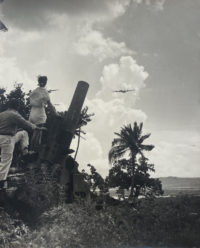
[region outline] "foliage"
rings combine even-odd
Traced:
[[[64,190],[56,179],[53,175],[52,171],[53,167],[49,167],[45,164],[40,164],[39,166],[36,164],[32,164],[24,170],[24,182],[20,185],[19,185],[17,190],[15,194],[16,196],[16,201],[20,203],[20,208],[27,208],[29,209],[27,214],[25,213],[27,218],[31,219],[32,217],[36,218],[38,216],[43,212],[51,207],[62,203],[65,199],[63,194],[65,194]]]
[[[86,106],[82,109],[81,113],[80,118],[77,128],[77,129],[82,128],[84,126],[85,126],[92,120],[91,117],[94,116],[94,113],[88,113],[88,106]],[[83,134],[85,134],[84,131]]]
[[[112,141],[112,147],[109,153],[109,160],[111,163],[119,159],[128,154],[128,155],[132,160],[136,159],[136,155],[141,154],[139,155],[144,156],[143,152],[146,151],[150,151],[155,147],[152,145],[145,145],[144,146],[143,141],[150,137],[150,134],[148,134],[142,135],[142,131],[143,123],[140,123],[140,125],[137,124],[137,122],[134,122],[133,128],[130,123],[128,125],[121,128],[120,133],[115,133],[116,136],[119,136]]]
[[[56,247],[71,248],[80,247],[78,248],[92,247],[117,248],[122,247],[122,243],[127,241],[127,233],[120,228],[116,228],[117,224],[117,221],[112,214],[112,209],[105,212],[99,212],[95,210],[95,206],[92,204],[81,204],[77,204],[61,206],[53,209],[43,214],[41,218],[41,228],[28,237],[27,241],[26,241],[29,245],[26,247],[33,247],[37,248],[42,247],[46,248],[47,247],[53,248]]]
[[[88,113],[88,109],[87,105],[86,107],[82,109],[79,122],[75,132],[75,134],[78,138],[76,151],[74,157],[75,160],[79,149],[80,143],[81,134],[84,135],[85,135],[85,133],[82,129],[83,126],[85,126],[92,120],[91,117],[94,116],[94,113]]]
[[[121,189],[125,189],[130,190],[129,199],[138,198],[139,195],[158,194],[162,194],[162,187],[161,183],[158,179],[154,179],[150,178],[149,172],[154,172],[154,165],[149,163],[148,164],[148,160],[144,155],[144,151],[150,151],[155,147],[152,145],[144,145],[143,143],[146,139],[150,137],[150,134],[142,135],[142,129],[143,125],[141,122],[139,126],[135,121],[133,128],[130,124],[126,126],[122,127],[120,133],[115,133],[118,137],[114,139],[112,143],[112,147],[109,153],[109,160],[113,167],[109,170],[109,174],[107,178],[108,183],[110,187],[118,187]]]
[[[14,85],[14,89],[12,90],[7,94],[5,89],[0,89],[0,95],[1,107],[0,111],[1,111],[5,110],[6,106],[9,101],[13,99],[17,100],[18,108],[18,112],[26,119],[28,119],[30,108],[30,106],[28,98],[28,94],[25,93],[22,89],[22,84],[18,83],[15,83]]]
[[[24,235],[26,235],[29,231],[29,229],[27,225],[26,225],[20,220],[12,216],[11,216],[7,213],[1,208],[0,209],[0,220],[1,218],[0,225],[0,246],[1,248],[8,247],[17,247],[17,245],[19,245],[23,244],[22,239]]]
[[[137,209],[134,209],[127,204],[123,202],[119,205],[115,206],[108,206],[102,211],[96,211],[94,204],[90,202],[62,205],[53,208],[43,213],[40,219],[37,223],[37,227],[34,231],[27,228],[21,228],[20,238],[16,238],[15,234],[15,230],[19,230],[19,226],[23,227],[21,222],[18,227],[9,216],[5,217],[1,216],[0,231],[1,243],[3,239],[7,246],[0,246],[9,248],[13,247],[28,248],[55,248],[53,247],[70,248],[76,247],[83,248],[89,247],[96,248],[107,247],[111,248],[136,247],[144,247],[148,246],[157,247],[199,247],[200,243],[199,229],[200,227],[200,211],[199,207],[200,201],[200,197],[179,196],[171,198],[143,199],[138,201]]]
[[[185,247],[191,247],[195,246],[199,247],[200,243],[200,238],[198,232],[200,225],[200,208],[199,210],[200,197],[189,196],[185,195],[181,196],[169,198],[159,198],[155,200],[149,199],[144,199],[139,202],[137,215],[133,219],[137,224],[136,236],[140,237],[143,242],[154,245],[164,246]],[[137,232],[142,229],[144,232]]]
[[[88,166],[90,170],[90,174],[89,174],[84,170],[82,170],[82,174],[83,174],[85,180],[88,184],[93,193],[94,193],[98,190],[103,192],[107,192],[108,191],[108,187],[106,182],[101,175],[97,172],[95,167],[93,165],[89,164],[86,166]]]

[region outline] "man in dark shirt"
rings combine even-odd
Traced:
[[[27,131],[30,132],[39,127],[24,119],[17,111],[18,106],[18,102],[14,99],[8,102],[8,109],[0,114],[0,187],[2,187],[7,178],[7,177],[13,157],[13,153],[15,145],[18,141],[20,143],[20,147],[23,155],[25,155],[29,154],[28,148],[29,144],[29,139]],[[18,129],[22,129],[22,131],[18,131]]]

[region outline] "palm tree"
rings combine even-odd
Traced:
[[[118,137],[113,140],[111,149],[109,152],[109,163],[113,163],[117,161],[123,157],[128,157],[130,166],[129,168],[129,172],[131,176],[131,189],[129,198],[133,200],[134,192],[134,184],[135,168],[137,164],[137,162],[136,158],[138,154],[142,157],[144,157],[144,151],[150,151],[155,147],[152,145],[147,145],[143,144],[144,140],[145,140],[150,137],[151,133],[143,135],[142,134],[143,123],[137,124],[137,122],[134,122],[134,124],[132,128],[131,124],[126,125],[121,128],[120,133],[115,133]]]

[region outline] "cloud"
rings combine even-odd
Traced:
[[[14,88],[13,87],[15,82],[22,83],[23,83],[23,87],[26,91],[30,90],[30,89],[33,84],[32,80],[29,77],[25,71],[20,70],[18,66],[17,65],[17,60],[14,58],[0,58],[0,87],[4,87],[5,88],[9,91]]]
[[[87,99],[85,104],[88,106],[91,113],[95,113],[91,123],[89,123],[85,130],[90,132],[90,140],[87,139],[80,150],[78,159],[86,164],[92,162],[99,172],[103,173],[104,176],[107,175],[109,168],[107,156],[110,148],[111,148],[111,143],[114,137],[114,132],[119,132],[122,126],[131,123],[132,125],[134,121],[143,122],[147,119],[147,115],[140,109],[136,109],[134,105],[137,97],[139,96],[140,90],[145,86],[144,81],[149,76],[142,66],[137,65],[136,61],[130,57],[121,57],[118,64],[109,64],[105,66],[102,72],[102,76],[100,78],[100,84],[101,88],[97,94],[91,99]],[[112,90],[122,85],[125,79],[127,83],[126,86],[135,87],[136,89],[136,97],[131,94],[124,96],[112,94]],[[104,94],[108,91],[108,95]]]
[[[38,53],[37,55],[32,51],[30,52],[31,45],[34,44],[37,46],[37,50],[39,51],[37,44],[41,42],[41,37],[42,37],[40,33],[36,31],[31,32],[29,31],[25,31],[18,29],[11,29],[5,34],[1,33],[0,36],[0,87],[5,87],[8,91],[14,88],[13,87],[15,82],[23,83],[23,88],[26,92],[32,89],[37,85],[36,78],[39,73],[34,75],[30,73],[27,69],[29,67],[33,68],[33,57],[37,56],[38,61]],[[23,65],[22,60],[24,60],[24,64]],[[40,59],[41,64],[42,59]]]
[[[11,0],[7,0],[3,6],[3,13],[12,25],[20,27],[23,29],[31,29],[38,28],[43,29],[48,27],[49,23],[50,16],[53,14],[61,15],[66,14],[72,18],[74,17],[82,19],[106,20],[118,17],[120,15],[124,14],[131,0],[104,0],[100,1],[90,0],[66,0],[68,1],[60,0],[44,0],[40,1],[28,0],[17,0],[19,1]]]
[[[131,0],[119,0],[117,1],[107,1],[107,5],[109,8],[114,17],[117,17],[123,15],[130,4]]]
[[[94,160],[101,157],[103,152],[102,153],[102,148],[100,143],[98,139],[95,137],[94,133],[90,132],[87,132],[86,135],[82,136],[85,138],[83,140],[82,138],[80,142],[82,143],[80,147],[81,150],[82,148],[82,151],[84,147],[84,154],[83,158],[81,159],[82,162],[82,159],[85,161],[86,159],[87,163],[91,162],[87,160],[89,156],[90,160]],[[72,143],[73,148],[76,148],[77,144],[77,138],[73,140],[73,145]],[[79,158],[79,155],[78,156]]]
[[[108,58],[112,58],[113,59],[121,56],[127,54],[132,54],[133,52],[129,49],[127,48],[125,43],[123,42],[117,42],[113,40],[110,38],[105,38],[101,32],[96,30],[92,30],[91,28],[86,28],[86,30],[84,30],[80,36],[81,36],[74,46],[76,52],[81,55],[84,56],[92,56],[94,57],[101,62],[102,61]]]
[[[164,9],[164,5],[166,0],[131,0],[138,5],[141,4],[145,4],[146,6],[150,6],[154,9],[158,11],[162,11]]]
[[[89,111],[95,113],[92,122],[84,129],[87,133],[89,130],[89,135],[90,136],[86,135],[86,140],[81,141],[81,144],[78,156],[78,161],[83,166],[80,168],[84,168],[89,163],[93,164],[99,173],[100,173],[104,176],[106,176],[110,167],[108,163],[108,153],[111,147],[111,143],[114,138],[114,132],[119,132],[122,126],[129,123],[133,124],[134,121],[143,122],[147,119],[146,114],[142,111],[138,109],[133,109],[129,107],[125,107],[122,100],[116,99],[109,102],[105,102],[101,99],[95,99],[87,102],[86,101],[86,105],[89,106]]]
[[[135,121],[145,121],[147,117],[145,113],[141,110],[135,109],[135,102],[139,95],[141,89],[146,86],[144,82],[148,76],[148,74],[141,65],[140,67],[133,58],[129,56],[124,56],[119,59],[119,63],[113,64],[109,64],[104,66],[100,80],[101,89],[97,92],[96,96],[92,99],[88,100],[86,104],[89,106],[91,112],[95,113],[94,121],[94,125],[97,129],[103,126],[106,133],[106,137],[110,137],[110,133],[115,131],[120,128],[123,124],[132,123]],[[125,94],[113,94],[112,90],[121,89],[125,89],[135,88],[135,93],[129,92]],[[99,138],[101,139],[101,134]]]
[[[107,176],[108,176],[109,169],[112,167],[109,165],[107,157],[105,159],[101,158],[99,159],[91,160],[90,164],[91,164],[96,168],[98,173],[100,173],[101,176],[105,178]]]
[[[101,23],[113,20],[125,14],[126,10],[131,6],[131,2],[133,2],[137,5],[135,6],[143,4],[152,8],[156,10],[163,10],[164,6],[165,0],[105,0],[98,1],[94,0],[44,0],[40,1],[28,0],[7,0],[2,6],[2,14],[10,31],[10,27],[17,27],[21,29],[27,30],[44,30],[50,28],[56,28],[56,26],[52,25],[56,16],[67,15],[74,23],[78,20],[83,23],[83,22],[94,23]]]
[[[114,132],[118,132],[122,126],[134,122],[134,121],[143,122],[147,119],[147,115],[143,111],[139,109],[135,109],[126,105],[123,99],[113,99],[109,101],[105,101],[99,98],[94,99],[85,101],[87,106],[88,106],[90,111],[95,114],[91,122],[86,129],[90,130],[90,132],[93,132],[95,136],[99,141],[102,147],[103,153],[102,159],[105,159],[111,146],[111,143],[114,137]]]
[[[95,137],[94,133],[89,132],[88,131],[84,137],[86,139],[81,139],[81,143],[78,154],[77,159],[79,161],[81,161],[79,170],[85,169],[87,172],[87,164],[91,164],[94,165],[97,170],[102,176],[106,176],[108,172],[109,168],[107,157],[104,158],[105,155],[103,153],[102,146],[98,139]],[[76,149],[77,143],[77,138],[73,140],[71,148]]]
[[[87,100],[85,104],[89,106],[90,111],[95,113],[95,115],[93,119],[93,127],[91,127],[91,129],[96,128],[94,129],[100,130],[100,127],[104,127],[104,132],[112,133],[110,131],[117,129],[119,129],[121,125],[129,123],[133,123],[135,121],[145,121],[147,118],[146,114],[141,110],[132,108],[132,107],[126,105],[123,99],[113,99],[109,101],[105,101],[102,99],[98,98],[90,100]],[[100,132],[99,134],[99,138],[103,138],[104,139],[101,134]],[[105,137],[109,137],[111,135],[109,135]]]
[[[156,176],[158,177],[165,176],[172,176],[170,175],[177,176],[185,177],[200,176],[200,169],[199,164],[200,156],[199,152],[200,148],[200,138],[199,134],[194,131],[190,131],[188,130],[183,132],[178,130],[176,131],[162,131],[162,132],[158,130],[153,132],[152,138],[153,142],[156,146],[152,152],[147,155],[155,165],[156,174],[152,176]]]
[[[122,56],[120,59],[118,64],[113,64],[105,65],[103,69],[102,75],[100,79],[101,86],[102,86],[100,91],[97,94],[98,97],[102,97],[107,99],[111,99],[113,97],[122,98],[127,102],[131,103],[130,102],[134,103],[136,99],[139,95],[139,91],[146,86],[145,85],[144,81],[148,78],[148,73],[145,71],[143,66],[137,64],[137,62],[130,56]],[[127,92],[126,94],[118,93],[113,94],[113,91],[118,90],[126,90],[128,89],[133,89],[135,90],[134,94],[133,92]]]

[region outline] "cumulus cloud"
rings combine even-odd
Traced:
[[[109,167],[107,158],[109,150],[111,147],[111,143],[114,137],[114,132],[119,132],[122,126],[131,123],[132,125],[134,121],[143,122],[147,119],[147,115],[141,110],[134,107],[135,101],[139,94],[140,90],[145,86],[144,82],[148,75],[148,74],[141,65],[140,67],[131,57],[127,56],[128,57],[121,57],[118,64],[110,64],[104,67],[100,80],[101,88],[97,95],[94,98],[86,100],[86,104],[89,108],[90,111],[95,113],[92,122],[88,124],[87,128],[93,135],[93,142],[85,141],[84,149],[79,151],[79,158],[82,160],[88,159],[88,163],[93,163],[99,172],[103,172],[104,177],[108,172]],[[135,96],[131,95],[121,96],[112,94],[112,89],[119,87],[124,86],[136,88]],[[85,156],[85,150],[89,150],[86,152],[89,156]],[[124,80],[126,80],[127,84],[123,84]],[[104,94],[109,91],[108,95]],[[96,146],[94,143],[95,140]]]
[[[90,111],[95,113],[94,119],[93,122],[93,127],[90,128],[92,129],[94,128],[100,131],[100,128],[104,126],[105,127],[104,131],[108,130],[107,131],[109,134],[113,129],[113,131],[119,129],[120,126],[124,124],[131,123],[135,121],[145,121],[147,118],[146,114],[141,110],[132,108],[132,107],[126,105],[123,99],[112,99],[109,101],[105,101],[102,99],[98,98],[90,100],[87,100],[86,103],[89,107]],[[104,139],[104,137],[102,137],[101,133],[99,131],[99,138],[103,138]],[[107,134],[106,137],[108,137]]]
[[[125,99],[126,103],[129,100],[134,103],[138,95],[140,90],[145,87],[145,83],[144,82],[148,77],[148,73],[145,71],[143,66],[137,64],[137,62],[130,56],[124,56],[120,58],[119,63],[106,65],[104,66],[101,78],[100,77],[100,82],[102,87],[101,89],[97,94],[98,97],[102,97],[108,99],[109,99],[114,96],[115,97],[120,98],[118,97]],[[128,89],[134,89],[136,93],[130,93],[130,92],[123,95],[122,93],[117,93],[113,94],[113,91],[118,90],[126,90]]]
[[[131,0],[119,0],[117,1],[107,1],[107,5],[109,8],[114,17],[116,17],[120,16],[124,14],[127,8],[130,4]]]
[[[88,56],[89,55],[94,57],[100,61],[100,62],[108,58],[116,58],[126,54],[130,54],[134,53],[131,50],[127,48],[125,43],[123,42],[117,42],[113,40],[110,38],[105,38],[101,32],[96,30],[89,29],[87,28],[80,36],[79,40],[75,43],[74,48],[77,53],[84,56]]]
[[[144,82],[148,76],[148,74],[141,65],[140,67],[133,58],[129,56],[125,56],[120,58],[118,64],[111,64],[104,66],[100,79],[101,89],[96,94],[95,98],[88,100],[88,105],[93,113],[95,111],[95,121],[97,126],[105,126],[105,130],[109,129],[114,131],[124,124],[128,123],[132,123],[135,121],[145,121],[147,117],[145,113],[141,110],[135,109],[134,105],[136,100],[139,95],[140,89],[146,86]],[[113,94],[112,90],[121,89],[127,89],[133,88],[136,90],[133,94],[129,92],[125,94]]]

